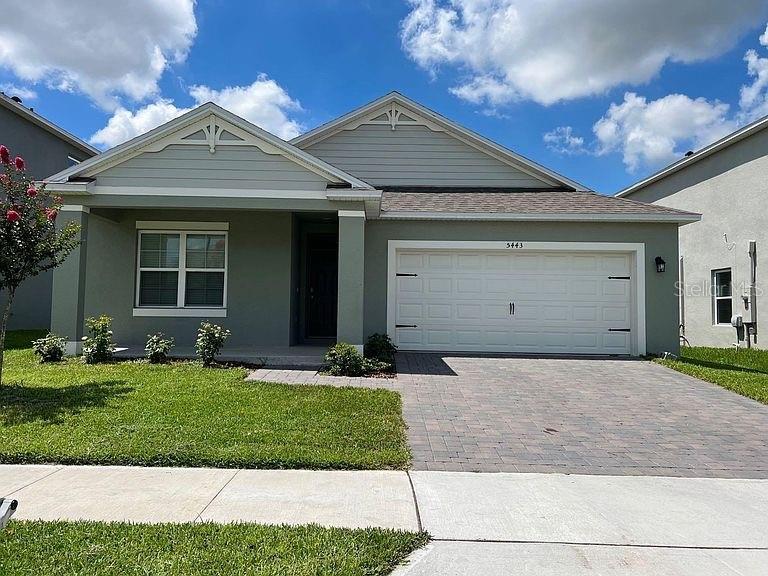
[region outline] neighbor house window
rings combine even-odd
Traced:
[[[712,271],[713,314],[714,323],[718,325],[730,325],[733,311],[732,294],[732,274],[731,269],[722,269]]]
[[[227,247],[227,232],[139,231],[138,253],[137,306],[152,308],[220,308],[225,306]]]

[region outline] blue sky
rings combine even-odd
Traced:
[[[703,0],[679,1],[670,13],[667,2],[648,1],[641,6],[621,0],[586,0],[578,8],[557,0],[540,3],[520,0],[304,1],[171,0],[160,2],[135,0],[129,13],[94,0],[69,2],[69,14],[94,11],[92,19],[73,18],[72,26],[85,27],[77,46],[65,35],[67,13],[54,10],[55,0],[25,2],[19,22],[0,23],[0,86],[25,95],[25,103],[72,133],[106,148],[210,97],[268,129],[286,137],[329,120],[395,89],[448,117],[548,167],[603,193],[615,192],[675,158],[767,113],[768,56],[765,2],[745,0],[738,9]],[[31,39],[47,26],[25,29],[32,13],[56,20],[62,31],[51,30],[43,48]],[[752,49],[751,74],[744,56]],[[111,121],[111,129],[94,138]],[[603,118],[600,133],[592,128]]]

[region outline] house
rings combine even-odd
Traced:
[[[40,116],[31,108],[25,107],[20,99],[0,93],[0,144],[6,145],[14,155],[20,155],[25,159],[32,178],[41,179],[97,154],[98,150]],[[19,289],[15,296],[11,315],[9,321],[9,327],[13,329],[31,329],[48,328],[50,323],[51,298],[53,273],[47,272],[27,280]],[[5,301],[4,295],[0,293],[0,300]]]
[[[737,343],[737,332],[731,324],[732,316],[739,316],[748,327],[749,343],[765,349],[767,341],[757,335],[757,316],[761,306],[767,303],[764,291],[768,278],[768,217],[766,213],[768,186],[768,116],[751,124],[696,152],[619,192],[616,197],[652,203],[656,205],[701,213],[702,221],[680,228],[681,276],[679,295],[681,321],[685,336],[691,345],[702,346],[727,347]],[[740,345],[746,345],[748,334],[743,334]]]
[[[70,339],[72,352],[83,333],[84,317],[104,313],[113,317],[115,339],[140,351],[147,334],[158,331],[174,336],[180,346],[191,346],[200,320],[216,321],[233,331],[229,346],[251,348],[346,341],[360,348],[369,334],[387,332],[402,350],[639,355],[677,349],[679,340],[676,296],[678,226],[699,219],[694,213],[600,195],[454,123],[398,93],[391,93],[297,138],[288,143],[211,103],[50,178],[49,187],[67,198],[60,220],[80,222],[83,245],[55,272],[52,330]],[[657,273],[653,263],[657,256],[668,261],[666,273]]]

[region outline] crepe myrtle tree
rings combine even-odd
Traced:
[[[55,223],[62,202],[62,198],[49,194],[44,185],[37,187],[27,174],[24,159],[18,156],[13,159],[7,147],[0,145],[0,289],[5,290],[6,298],[0,329],[0,386],[2,382],[2,374],[6,329],[13,301],[18,288],[26,279],[58,266],[79,243],[79,226],[72,222],[57,231]]]

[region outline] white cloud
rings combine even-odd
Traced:
[[[711,102],[703,98],[692,99],[682,94],[673,94],[651,101],[634,93],[625,93],[623,103],[612,104],[607,112],[593,127],[598,146],[598,154],[620,151],[626,166],[632,173],[641,167],[655,167],[680,159],[687,150],[699,148],[724,136],[735,129],[736,123],[729,116],[729,105],[717,101]]]
[[[197,105],[212,101],[266,130],[286,140],[297,136],[303,128],[297,121],[289,117],[289,113],[301,111],[301,107],[298,101],[291,98],[286,91],[273,80],[261,74],[256,81],[247,86],[228,87],[221,90],[215,90],[203,85],[193,86],[189,93]],[[177,107],[172,100],[160,99],[135,111],[119,108],[110,118],[106,126],[91,136],[90,141],[94,145],[106,148],[112,147],[150,130],[191,110],[193,108]]]
[[[742,126],[768,114],[768,57],[760,56],[756,50],[751,49],[746,52],[747,74],[753,81],[740,87],[738,110],[733,110],[725,103],[678,94],[672,94],[650,101],[632,92],[625,93],[623,103],[613,103],[603,117],[594,124],[593,129],[596,140],[595,146],[597,155],[615,152],[622,152],[624,162],[631,173],[641,168],[657,168],[667,163],[680,159],[687,150],[696,150],[713,142]],[[759,38],[760,45],[768,47],[768,28]]]
[[[58,0],[26,0],[4,10],[0,23],[0,66],[10,69],[17,77],[28,82],[45,82],[48,86],[61,90],[82,92],[107,109],[117,109],[122,96],[138,101],[157,94],[159,78],[170,64],[184,60],[197,32],[193,0],[132,0],[128,2],[109,2],[102,0],[80,0],[75,4]]]
[[[214,90],[205,86],[193,86],[189,92],[198,104],[211,101],[259,126],[264,129],[286,140],[299,135],[303,128],[299,123],[288,116],[289,112],[298,112],[302,110],[298,101],[291,98],[285,90],[273,80],[261,74],[257,80],[248,86],[227,87],[221,90]]]
[[[0,84],[0,92],[3,92],[7,96],[11,97],[16,96],[24,100],[32,100],[37,98],[37,93],[33,90],[27,87],[21,86],[8,82]]]
[[[443,64],[456,66],[468,73],[468,78],[452,90],[455,94],[474,103],[482,102],[497,105],[519,99],[529,99],[545,104],[601,93],[622,84],[642,84],[653,78],[668,61],[689,63],[713,57],[729,49],[741,33],[752,26],[756,18],[768,13],[765,0],[741,0],[735,3],[716,0],[642,0],[547,0],[409,0],[412,10],[400,25],[403,49],[418,64],[435,75]]]
[[[560,126],[543,135],[543,140],[549,149],[559,154],[572,155],[586,153],[584,138],[574,134],[572,126]]]
[[[742,86],[740,93],[740,106],[743,119],[746,122],[768,115],[768,57],[760,57],[756,50],[748,50],[744,58],[747,64],[748,74],[754,79],[751,84]],[[758,40],[763,47],[768,47],[768,25],[764,33]]]

